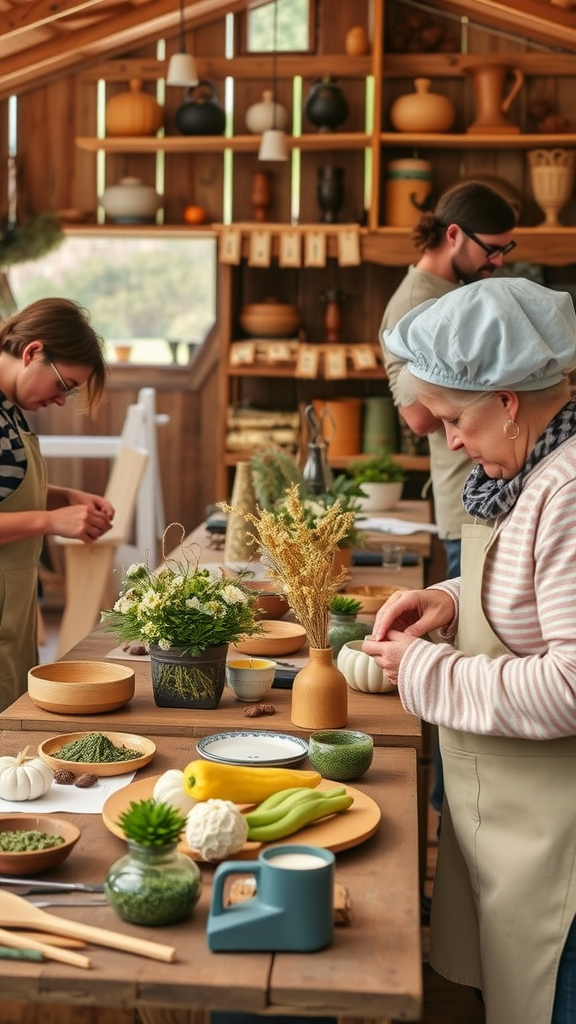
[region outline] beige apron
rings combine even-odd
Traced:
[[[543,742],[482,736],[439,728],[446,792],[432,908],[430,961],[435,970],[450,980],[482,989],[486,1010],[486,1024],[550,1024],[558,963],[570,925],[576,914],[576,737]],[[469,655],[486,654],[493,658],[508,652],[489,625],[482,608],[481,593],[484,559],[494,536],[490,526],[464,525],[462,529],[462,580],[456,648]]]
[[[38,566],[42,545],[43,536],[37,536],[0,546],[0,709],[5,709],[27,690],[27,672],[38,660],[36,636],[37,630],[37,592]],[[46,508],[46,476],[37,438],[33,435],[21,432],[27,459],[27,468],[25,476],[19,487],[0,503],[0,514]]]

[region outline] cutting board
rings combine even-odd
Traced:
[[[354,802],[348,810],[313,823],[290,836],[274,843],[301,843],[328,849],[335,853],[358,845],[372,836],[378,829],[381,817],[380,809],[373,799],[359,790],[346,785],[346,792],[354,797]],[[147,799],[153,796],[153,790],[159,775],[135,781],[111,795],[104,804],[102,815],[105,826],[115,835],[124,839],[124,834],[117,822],[121,813],[128,809],[131,802]],[[268,845],[258,842],[247,842],[241,850],[227,859],[254,859],[260,849]],[[199,854],[191,849],[183,839],[177,849],[196,860],[202,860]],[[317,789],[327,789],[343,784],[323,779]]]

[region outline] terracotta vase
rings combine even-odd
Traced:
[[[324,439],[330,444],[330,457],[357,455],[361,449],[361,429],[362,399],[354,397],[347,397],[328,400],[322,399],[314,399],[312,403],[315,413],[324,424],[323,429]]]
[[[331,648],[311,648],[309,652],[309,661],[296,675],[293,682],[291,704],[291,721],[295,726],[311,730],[330,728],[338,728],[346,726],[348,717],[348,689],[345,676],[335,665]]]
[[[475,120],[467,129],[468,133],[488,134],[497,133],[507,134],[520,132],[520,128],[510,122],[505,115],[524,82],[524,75],[520,69],[497,63],[487,63],[463,67],[463,71],[470,75],[473,80],[477,113]],[[506,81],[511,74],[513,81],[505,95]]]
[[[415,92],[398,97],[392,105],[390,112],[390,119],[394,128],[401,132],[413,132],[436,133],[447,132],[453,125],[456,114],[455,106],[450,98],[442,94],[430,92],[432,81],[428,78],[415,78],[414,82]]]
[[[252,182],[250,199],[253,209],[254,220],[258,222],[264,222],[267,218],[267,212],[272,204],[272,196],[271,177],[268,172],[260,171],[255,171],[252,176]]]

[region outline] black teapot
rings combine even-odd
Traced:
[[[314,83],[304,103],[304,112],[309,121],[322,131],[335,130],[346,118],[348,114],[348,104],[345,96],[341,88],[331,76],[325,76]]]
[[[184,135],[219,135],[224,131],[226,118],[225,112],[218,102],[214,85],[209,80],[200,80],[196,86],[186,89],[184,95],[184,102],[177,110],[175,116],[176,128]]]

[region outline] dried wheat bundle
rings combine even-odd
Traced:
[[[350,530],[354,522],[355,513],[343,511],[338,500],[311,526],[296,483],[287,490],[282,515],[258,508],[258,515],[219,502],[219,506],[223,511],[237,513],[254,526],[270,579],[279,585],[295,615],[306,631],[310,647],[329,648],[329,606],[338,589],[348,578],[347,569],[333,572],[333,559],[340,542]]]

